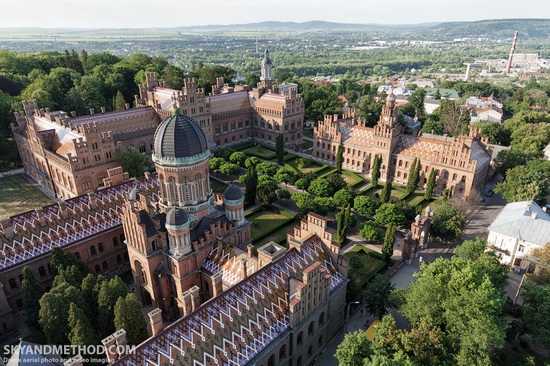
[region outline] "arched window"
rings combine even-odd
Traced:
[[[274,359],[275,355],[271,355],[268,360],[267,366],[275,366],[275,364]]]
[[[124,234],[120,234],[120,242],[123,243],[125,239],[125,238]]]
[[[103,263],[102,261],[102,266],[103,270],[106,270],[108,267],[108,265],[106,261],[104,261]]]
[[[461,179],[461,182],[464,183],[466,182],[466,176],[463,175]]]
[[[443,177],[443,179],[447,180],[449,176],[449,173],[446,171],[445,170]]]
[[[99,243],[98,246],[99,253],[100,252],[104,252],[104,247],[103,243]]]
[[[279,361],[285,358],[286,358],[286,345],[284,345],[280,348],[279,353]]]
[[[303,332],[300,332],[297,338],[297,345],[300,346],[302,345],[303,341]]]
[[[101,266],[97,265],[95,267],[95,272],[98,273],[100,272],[100,267]]]
[[[406,161],[405,164],[405,168],[408,168],[408,161]]]
[[[318,347],[321,347],[323,344],[323,335],[321,335],[318,339]]]
[[[118,239],[117,237],[113,237],[113,246],[117,246],[119,244]]]
[[[299,356],[297,360],[297,361],[296,365],[298,366],[302,366],[302,356]]]
[[[407,179],[408,174],[406,173],[404,173],[403,178],[406,179]]]
[[[313,335],[314,329],[314,323],[313,321],[309,324],[308,329],[308,337],[311,337]]]
[[[79,252],[75,252],[74,254],[76,258],[81,259]]]
[[[457,173],[453,174],[453,177],[452,179],[454,182],[457,178],[457,174],[455,174]]]
[[[42,265],[40,268],[39,266],[38,273],[39,271],[39,276],[42,277],[46,276],[46,271],[44,267]]]
[[[91,256],[92,255],[96,255],[96,250],[95,246],[91,246],[90,249]]]
[[[324,319],[325,315],[323,311],[319,317],[319,322],[318,320],[319,326],[320,327],[324,325]]]
[[[17,288],[17,284],[15,279],[14,278],[10,278],[9,280],[9,284],[11,289],[15,289]]]
[[[308,358],[311,358],[312,356],[312,348],[311,344],[308,348]]]

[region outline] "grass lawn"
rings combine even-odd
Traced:
[[[379,188],[377,189],[371,189],[367,191],[364,195],[373,199],[378,200],[383,188]],[[403,194],[403,193],[397,190],[392,189],[391,194],[391,198],[400,198]]]
[[[357,251],[352,251],[345,254],[350,260],[349,264],[350,272],[350,277],[358,288],[363,289],[366,284],[373,276],[387,266],[385,262],[369,254],[367,249],[363,247],[358,247]]]
[[[214,193],[223,193],[227,187],[227,185],[218,180],[214,179],[213,180],[211,176],[210,182],[210,186]]]
[[[316,172],[318,178],[325,178],[334,173],[335,171],[336,173],[336,168],[335,168],[331,166],[326,166],[329,168],[327,169],[323,169]]]
[[[351,171],[343,170],[343,176],[347,183],[351,186],[355,186],[364,181],[364,179],[360,176]]]
[[[289,223],[281,227],[254,243],[256,249],[263,245],[269,243],[267,242],[273,241],[286,247],[287,247],[286,238],[288,233],[292,232],[294,227],[297,225],[294,221],[290,221]]]
[[[274,212],[265,210],[261,210],[251,214],[251,215],[246,218],[252,222],[251,233],[253,241],[260,239],[264,236],[273,231],[278,230],[283,226],[294,220],[294,215],[288,212],[284,211]]]
[[[304,140],[304,141],[301,146],[303,150],[307,150],[313,148],[313,141],[308,140]]]
[[[411,195],[412,199],[408,200],[408,203],[414,206],[416,206],[420,204],[424,198],[424,194],[422,193],[416,193],[413,195]]]
[[[51,199],[45,195],[31,183],[21,175],[15,175],[15,176],[0,178],[0,217],[6,217],[54,203]]]
[[[255,156],[263,159],[268,160],[276,158],[276,155],[274,151],[269,150],[264,147],[260,146],[262,145],[256,145],[258,146],[251,147],[241,151],[247,155],[250,156]]]

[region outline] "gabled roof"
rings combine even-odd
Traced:
[[[64,359],[58,354],[53,352],[53,347],[48,347],[21,340],[16,352],[11,356],[6,365],[7,366],[33,366],[37,365],[52,366],[59,366],[63,365]],[[44,352],[40,353],[39,351],[44,351],[46,350],[50,351],[48,353]]]
[[[205,303],[195,311],[179,320],[155,336],[149,339],[137,347],[134,353],[127,355],[114,363],[118,365],[177,364],[181,365],[212,364],[215,359],[219,365],[243,365],[250,361],[290,328],[288,311],[289,283],[291,278],[302,278],[302,271],[318,260],[330,276],[330,290],[334,291],[348,281],[338,272],[320,238],[315,235],[302,245],[300,252],[292,248],[279,259],[265,266],[216,297]]]
[[[4,231],[0,228],[0,271],[47,254],[55,247],[65,247],[107,230],[121,226],[121,215],[125,198],[134,187],[140,186],[143,193],[149,195],[153,201],[158,200],[158,181],[156,175],[152,175],[151,180],[147,181],[144,177],[91,193],[91,197],[96,201],[97,207],[93,208],[88,195],[79,196],[65,201],[67,219],[63,217],[59,203],[43,207],[43,214],[45,219],[41,225],[37,211],[30,211],[13,216],[11,220],[15,234],[13,238],[7,239],[4,235]]]
[[[533,201],[521,201],[509,203],[503,208],[499,214],[491,224],[488,229],[493,232],[497,233],[542,246],[550,242],[550,215]]]

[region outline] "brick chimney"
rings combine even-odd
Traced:
[[[103,344],[105,351],[108,364],[112,363],[118,359],[118,355],[116,352],[116,341],[112,334],[102,340],[101,343]]]
[[[162,314],[162,310],[158,308],[156,308],[148,313],[148,315],[153,336],[157,335],[162,329],[163,327]]]

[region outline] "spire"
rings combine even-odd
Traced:
[[[266,49],[264,55],[264,57],[261,63],[261,75],[260,80],[263,81],[272,81],[273,79],[272,73],[272,69],[274,66],[272,61],[269,57],[269,53],[268,49]]]

